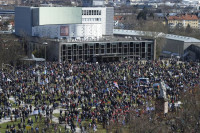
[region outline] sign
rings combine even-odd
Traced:
[[[60,36],[69,36],[69,27],[67,26],[60,26]]]
[[[26,130],[30,130],[31,128],[31,126],[26,126]]]
[[[39,111],[38,110],[34,110],[33,115],[35,115],[39,114]]]
[[[164,113],[168,113],[168,102],[165,102],[164,105]]]

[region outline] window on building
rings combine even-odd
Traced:
[[[94,15],[96,15],[97,11],[95,9],[94,11]]]
[[[91,15],[91,10],[89,10],[89,15]]]

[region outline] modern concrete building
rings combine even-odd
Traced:
[[[82,24],[99,24],[103,27],[101,27],[102,31],[102,35],[108,36],[109,35],[113,35],[113,25],[114,19],[113,21],[114,13],[113,7],[85,7],[83,8],[82,9]]]
[[[65,61],[69,62],[90,61],[97,61],[99,62],[106,61],[130,60],[129,59],[135,60],[142,59],[151,60],[155,59],[155,41],[151,40],[137,40],[130,38],[129,39],[117,37],[118,38],[113,37],[113,25],[114,11],[113,7],[16,7],[15,10],[16,14],[15,19],[15,31],[17,35],[22,35],[24,34],[29,36],[44,37],[50,40],[47,47],[47,59],[53,61],[58,61],[60,62]]]
[[[53,25],[66,24],[81,24],[82,19],[81,18],[82,8],[80,7],[16,7],[15,10],[15,33],[18,35],[20,35],[22,31],[23,32],[30,36],[34,33],[32,33],[32,28],[39,26]]]
[[[140,37],[144,37],[142,36],[148,37],[148,36],[152,38],[164,38],[164,44],[160,44],[164,46],[163,47],[161,55],[162,55],[166,56],[171,57],[171,55],[178,56],[185,58],[186,52],[188,48],[192,45],[194,45],[200,47],[200,40],[192,37],[181,36],[177,35],[170,34],[166,34],[159,32],[154,32],[142,31],[130,30],[126,30],[114,29],[113,31],[113,35],[124,36]],[[158,43],[157,45],[159,45]]]
[[[131,39],[127,39],[123,38],[123,39],[116,38],[112,38],[110,39],[106,39],[97,41],[69,42],[63,41],[57,42],[53,42],[49,45],[48,49],[50,49],[47,51],[51,51],[48,55],[49,60],[63,62],[61,61],[73,62],[86,61],[86,62],[90,61],[97,62],[95,61],[102,62],[110,61],[129,60],[137,60],[141,59],[148,60],[154,60],[155,58],[155,53],[154,55],[155,47],[155,42],[152,40],[142,40],[138,41]]]
[[[109,19],[114,17],[114,11],[113,7],[95,7],[97,8],[89,7],[35,7],[15,7],[15,33],[18,35],[26,34],[32,36],[44,37],[49,38],[63,38],[69,40],[75,40],[73,39],[82,40],[95,40],[103,36],[107,36],[112,35],[113,29],[113,19]]]

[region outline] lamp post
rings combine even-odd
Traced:
[[[45,63],[46,61],[46,46],[49,44],[46,42],[41,43],[45,46]]]
[[[46,46],[49,44],[46,42],[41,43],[45,46],[45,75],[46,73]]]
[[[38,84],[40,84],[41,77],[40,72],[38,69],[37,73],[38,79]]]

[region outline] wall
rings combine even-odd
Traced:
[[[144,40],[146,41],[115,41],[109,40],[111,41],[100,41],[90,42],[91,41],[84,42],[69,42],[61,41],[60,44],[61,45],[60,50],[62,51],[56,51],[60,53],[59,57],[59,61],[70,61],[68,62],[75,61],[90,61],[94,59],[95,58],[102,61],[105,59],[112,58],[111,60],[115,60],[114,58],[117,58],[121,60],[128,59],[133,59],[138,60],[139,58],[142,59],[146,59],[153,60],[154,58],[154,42],[149,40],[150,41]]]
[[[38,26],[39,24],[39,8],[34,8],[32,11],[32,26]]]
[[[185,54],[184,53],[184,42],[182,41],[173,40],[169,39],[166,39],[166,43],[163,48],[163,51],[169,51],[173,53],[179,53],[181,55]],[[157,45],[159,45],[158,43]]]
[[[24,8],[19,7],[15,7],[15,31],[16,35],[27,34],[27,35],[31,35],[32,33],[32,14],[31,12],[32,8],[28,7],[22,7]]]
[[[83,38],[84,36],[84,39],[93,38],[94,40],[97,36],[97,38],[101,38],[102,36],[102,30],[98,30],[101,29],[103,29],[102,28],[101,24],[70,24],[68,25],[50,25],[40,26],[36,26],[32,28],[32,36],[46,37],[51,38],[59,38],[66,37],[66,39],[77,38]]]
[[[59,46],[60,48],[59,43],[60,42],[53,41],[52,42],[48,42],[47,53],[47,57],[49,61],[58,61],[60,53],[57,51],[61,51],[60,50]]]
[[[114,15],[114,9],[112,8],[106,8],[106,24],[105,29],[106,27],[105,35],[113,35],[113,25],[114,19],[113,21]]]
[[[113,29],[114,19],[113,21],[114,13],[114,8],[112,7],[86,7],[81,9],[83,10],[81,11],[94,11],[96,10],[102,12],[100,13],[102,14],[98,15],[89,14],[85,15],[83,13],[82,18],[82,23],[91,23],[95,24],[96,23],[100,23],[102,26],[102,34],[105,35],[113,35]],[[95,20],[97,18],[101,20],[97,21],[92,21]]]
[[[39,10],[39,25],[43,25],[56,24],[73,24],[75,23],[80,24],[82,20],[82,8],[80,7],[40,7]]]

